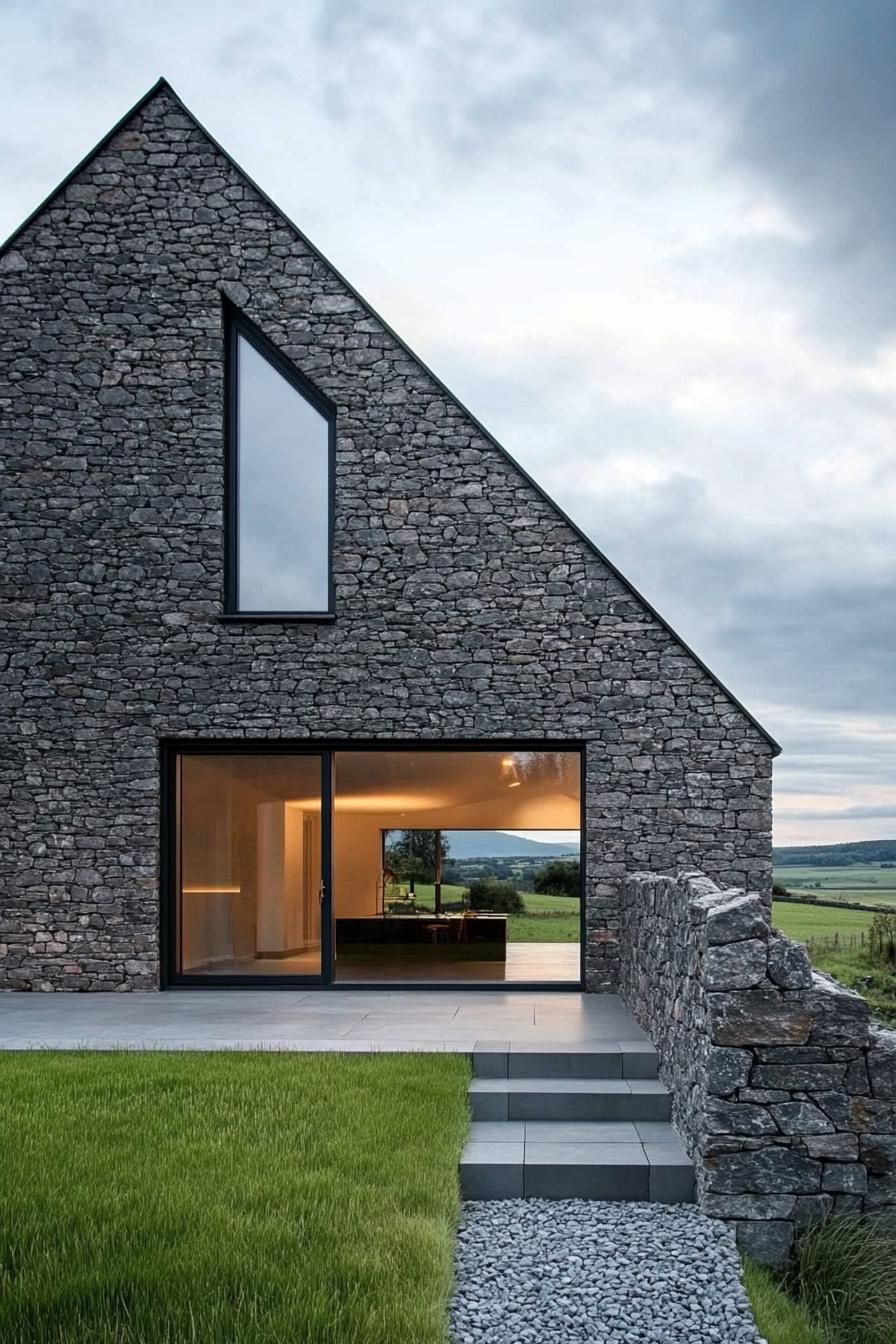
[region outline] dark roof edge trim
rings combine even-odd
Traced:
[[[667,632],[756,730],[771,748],[774,756],[780,754],[782,747],[647,599],[495,437],[413,350],[272,199],[249,175],[195,116],[164,77],[160,77],[152,87],[137,101],[12,233],[0,247],[1,258],[28,227],[96,156],[105,149],[114,136],[161,90],[165,90],[215,148],[243,179],[284,221],[308,250],[327,267],[359,304],[381,325],[383,329],[424,371],[447,397],[456,405],[490,444],[505,457],[535,491]]]

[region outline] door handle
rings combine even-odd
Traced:
[[[319,903],[322,907],[325,901],[326,891],[325,885],[323,880],[321,880],[319,886]]]

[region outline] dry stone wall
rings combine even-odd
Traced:
[[[697,1165],[699,1203],[708,1214],[735,1221],[740,1245],[753,1256],[774,1263],[787,1257],[798,1225],[813,1217],[836,1212],[882,1213],[896,1218],[896,1033],[871,1021],[866,1001],[830,978],[812,970],[805,948],[775,933],[760,897],[735,889],[724,890],[700,873],[686,873],[671,877],[635,873],[624,882],[620,944],[621,994],[659,1051],[662,1077],[673,1093],[673,1120]]]
[[[0,617],[0,986],[31,989],[156,988],[159,982],[159,741],[163,738],[333,739],[551,738],[584,744],[587,780],[587,983],[594,990],[616,985],[620,882],[626,872],[699,866],[719,879],[771,893],[771,745],[755,725],[410,353],[203,132],[162,86],[0,257]],[[226,294],[337,407],[334,623],[222,623],[224,458],[222,297]]]

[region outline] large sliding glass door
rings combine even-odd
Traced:
[[[583,868],[581,850],[584,755],[579,743],[349,743],[331,747],[249,740],[238,742],[178,742],[165,746],[164,983],[191,985],[385,984],[578,985],[582,977]]]
[[[330,753],[264,753],[234,749],[220,751],[179,750],[173,762],[175,847],[174,976],[181,980],[245,980],[287,977],[320,982],[327,978],[330,960],[329,911]]]

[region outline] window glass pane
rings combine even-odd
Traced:
[[[238,606],[241,611],[304,612],[329,610],[329,477],[328,420],[242,336],[238,334],[238,554]]]
[[[319,894],[321,875],[321,760],[318,756],[186,755],[182,756],[179,820],[179,966],[184,973],[227,975],[319,975],[321,971],[321,913]]]

